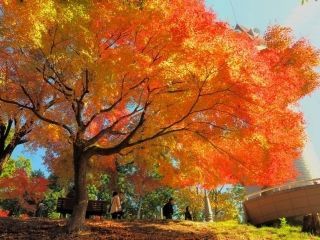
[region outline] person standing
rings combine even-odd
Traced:
[[[189,209],[189,206],[186,207],[185,216],[185,220],[191,220],[192,221],[193,220],[192,215]]]
[[[113,195],[111,201],[110,214],[111,212],[112,219],[120,219],[121,217],[122,209],[121,204],[120,197],[118,193],[119,192],[113,192]]]
[[[163,210],[163,214],[166,219],[172,219],[173,214],[174,212],[173,207],[174,203],[174,199],[171,197],[168,202],[164,205]]]
[[[36,217],[44,217],[45,215],[46,205],[42,202],[40,202],[36,211]]]

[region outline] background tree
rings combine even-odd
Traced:
[[[318,75],[314,69],[318,63],[318,52],[304,40],[294,41],[288,29],[279,27],[269,29],[264,38],[266,49],[260,51],[256,48],[261,43],[231,29],[224,23],[216,21],[214,14],[205,8],[204,2],[195,0],[135,1],[62,1],[46,0],[42,1],[2,1],[3,13],[1,17],[1,48],[4,52],[0,58],[7,68],[1,80],[1,101],[27,110],[44,123],[58,143],[53,154],[58,159],[67,161],[65,156],[72,156],[72,161],[67,166],[72,166],[76,193],[74,211],[68,225],[68,231],[78,231],[84,221],[88,198],[86,177],[89,167],[102,160],[107,166],[119,158],[131,161],[133,155],[148,156],[147,168],[156,169],[164,185],[181,186],[200,184],[208,188],[224,183],[236,183],[240,181],[246,184],[270,185],[285,181],[293,177],[293,160],[299,157],[303,143],[303,120],[301,114],[291,109],[294,104],[318,85]]]
[[[164,205],[169,199],[171,197],[174,195],[174,189],[166,187],[160,187],[146,194],[145,194],[141,203],[141,219],[159,219],[160,217],[160,213],[161,209]],[[176,214],[180,214],[178,213],[176,212]],[[137,203],[139,203],[138,200]]]
[[[10,157],[16,147],[27,142],[28,140],[27,136],[30,132],[32,128],[33,121],[26,112],[25,110],[21,109],[12,108],[12,106],[2,103],[0,103],[0,109],[1,113],[0,120],[0,174],[2,173],[3,167],[6,162]]]
[[[44,205],[45,203],[46,211],[46,216],[52,219],[59,218],[60,214],[56,212],[57,202],[58,198],[60,197],[64,197],[67,195],[68,185],[64,186],[58,179],[57,177],[51,174],[47,179],[48,181],[48,188],[46,192],[43,201]]]
[[[3,173],[0,177],[0,194],[1,206],[5,209],[10,210],[10,215],[19,215],[22,213],[27,213],[33,217],[37,207],[38,203],[44,199],[44,195],[47,190],[48,182],[43,175],[38,172],[32,172],[30,160],[20,156],[17,160],[10,160],[6,162]]]
[[[213,218],[215,221],[220,220],[241,220],[241,217],[243,217],[242,202],[244,198],[244,191],[243,187],[237,186],[224,186],[224,185],[210,191],[209,195],[211,202],[212,210],[213,214]]]
[[[32,171],[31,160],[22,156],[20,156],[16,158],[11,158],[5,163],[3,171],[0,177],[9,177],[13,175],[16,170],[21,169],[25,171],[28,176],[29,174],[29,176],[33,173]]]
[[[209,191],[209,197],[211,205],[213,217],[213,221],[230,220],[241,220],[242,215],[243,217],[242,203],[244,196],[244,188],[238,185],[234,186],[227,186],[223,185]],[[188,187],[182,189],[176,190],[174,194],[178,209],[178,218],[184,219],[184,213],[187,206],[188,206],[192,212],[193,218],[194,220],[203,221],[205,220],[204,209],[204,189],[197,187]]]
[[[176,191],[175,190],[174,198],[178,208],[179,214],[179,218],[185,219],[184,218],[184,213],[186,209],[187,205],[189,208],[192,214],[193,218],[193,220],[203,221],[204,219],[204,213],[203,215],[204,207],[203,194],[195,187],[188,187],[186,188],[180,189]]]
[[[137,218],[137,219],[141,219],[142,213],[143,202],[145,201],[145,196],[152,191],[161,187],[160,176],[156,173],[151,171],[146,168],[147,164],[148,163],[142,164],[140,163],[142,163],[141,158],[139,162],[138,160],[140,166],[134,165],[133,166],[133,170],[127,178],[127,182],[128,180],[134,188],[134,195],[138,203]],[[161,205],[164,203],[160,203],[160,207]]]

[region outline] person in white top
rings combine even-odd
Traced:
[[[110,212],[113,220],[114,219],[120,219],[121,217],[122,210],[120,197],[118,193],[119,192],[113,192],[113,196],[111,201],[111,205]]]

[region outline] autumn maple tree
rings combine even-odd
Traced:
[[[2,103],[24,109],[43,122],[49,136],[41,136],[41,140],[49,137],[53,141],[51,157],[64,161],[72,157],[72,168],[76,192],[74,210],[68,225],[69,232],[79,230],[84,220],[87,203],[86,176],[89,167],[96,163],[110,165],[116,160],[125,162],[134,160],[138,165],[140,155],[144,166],[162,176],[162,183],[175,186],[187,186],[199,184],[209,188],[225,182],[234,183],[271,185],[293,178],[293,162],[300,154],[303,143],[303,117],[293,107],[299,99],[312,91],[318,84],[318,75],[314,69],[318,63],[318,52],[304,40],[294,41],[288,29],[280,27],[270,28],[263,39],[253,39],[245,33],[236,32],[225,23],[217,21],[213,12],[206,9],[203,1],[193,0],[111,0],[57,1],[53,0],[33,1],[21,1],[7,0],[1,2],[1,61],[7,70],[2,74],[0,99]]]

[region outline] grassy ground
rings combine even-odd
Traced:
[[[240,224],[233,222],[228,221],[228,222],[212,223],[207,226],[211,229],[216,233],[217,239],[222,240],[229,240],[233,239],[242,240],[286,240],[306,240],[311,239],[316,240],[320,240],[320,238],[305,233],[301,233],[301,227],[295,227],[287,225],[280,228],[276,228],[268,227],[257,228],[253,226]]]
[[[66,221],[62,220],[32,219],[25,220],[5,218],[0,218],[0,239],[14,240],[19,239],[39,239],[43,240],[50,239],[60,240],[71,239],[83,240],[92,239],[139,239],[166,240],[173,239],[177,240],[182,239],[233,240],[289,240],[320,240],[320,238],[309,235],[300,232],[300,228],[287,226],[278,229],[266,227],[260,228],[256,228],[252,226],[240,224],[231,221],[215,223],[204,223],[184,221],[174,221],[170,222],[164,221],[118,221],[118,222],[107,220],[93,220],[87,221],[85,230],[78,234],[68,235],[64,233]]]

